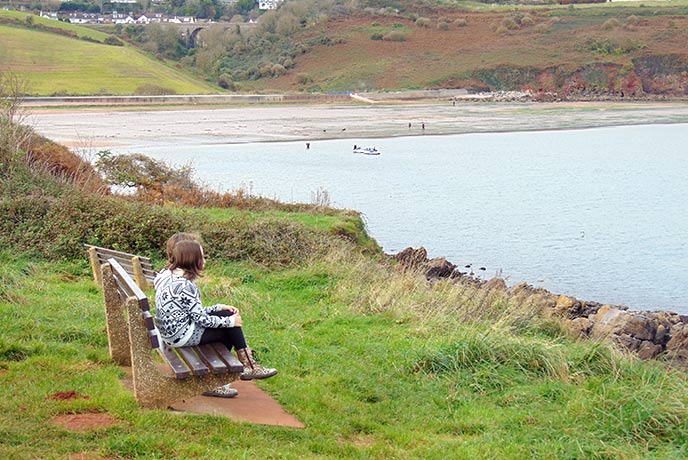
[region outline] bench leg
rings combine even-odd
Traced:
[[[118,295],[116,282],[109,264],[103,264],[100,268],[105,303],[106,323],[110,354],[113,361],[122,366],[131,366],[131,361],[129,333],[127,324],[126,313],[122,306],[122,302]]]
[[[165,409],[175,402],[179,402],[234,381],[239,377],[241,373],[212,374],[199,377],[193,376],[183,380],[176,380],[172,374],[166,375],[153,360],[152,349],[148,335],[148,331],[141,319],[141,310],[135,298],[129,298],[126,303],[129,314],[129,333],[131,345],[131,358],[134,389],[136,400],[141,407],[148,408]]]

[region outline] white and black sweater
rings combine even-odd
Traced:
[[[220,304],[207,307],[203,307],[200,297],[200,292],[195,283],[182,276],[184,271],[178,270],[172,271],[164,270],[157,274],[154,280],[156,307],[156,322],[162,339],[170,346],[177,347],[198,345],[205,328],[234,327],[234,316],[224,317],[208,314],[224,309],[224,305]]]

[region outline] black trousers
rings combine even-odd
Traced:
[[[233,347],[236,350],[247,348],[247,346],[243,332],[242,327],[237,327],[229,328],[222,327],[218,328],[207,328],[202,335],[199,343],[202,344],[213,342],[221,342],[231,351]],[[233,316],[232,312],[225,310],[221,310],[221,311],[210,313],[211,315],[220,316]]]

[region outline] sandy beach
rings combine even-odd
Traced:
[[[367,104],[280,105],[140,107],[27,108],[27,120],[39,133],[52,140],[74,149],[119,148],[153,145],[189,145],[292,141],[311,142],[326,139],[361,139],[406,136],[563,129],[578,129],[609,126],[649,124],[688,123],[688,104],[672,102],[484,103],[453,103],[445,101],[427,101],[412,103]]]

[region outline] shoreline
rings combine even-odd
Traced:
[[[446,101],[425,101],[408,103],[381,103],[370,105],[346,103],[280,104],[205,106],[128,106],[108,107],[92,106],[72,107],[26,108],[27,118],[39,134],[71,148],[134,148],[138,146],[175,144],[180,145],[238,144],[261,142],[283,142],[389,138],[397,137],[587,129],[603,127],[688,123],[688,105],[675,102],[524,102],[511,103],[491,102],[462,102],[455,105]]]

